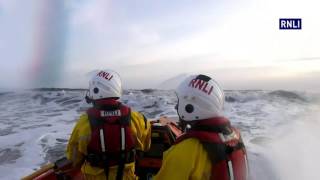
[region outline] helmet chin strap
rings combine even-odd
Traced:
[[[183,120],[179,117],[179,123],[178,124],[181,128],[183,132],[186,132],[188,123],[187,122]]]
[[[175,109],[177,112],[179,119],[179,123],[178,124],[180,128],[181,128],[183,132],[186,132],[188,123],[182,119],[178,112],[179,102],[179,98],[178,101],[174,108],[175,108]]]
[[[88,96],[89,92],[89,90],[87,90],[85,98],[86,102],[89,104],[93,103],[93,99],[92,99]]]

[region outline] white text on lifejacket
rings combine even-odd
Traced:
[[[101,117],[105,117],[116,116],[121,116],[121,111],[120,110],[116,110],[114,111],[100,111],[100,113]]]
[[[110,74],[110,73],[102,71],[100,71],[97,75],[97,76],[105,78],[107,80],[111,80],[113,77],[114,76]]]
[[[197,88],[205,93],[209,95],[211,94],[213,90],[213,86],[209,87],[208,86],[208,82],[204,81],[200,79],[194,79],[190,81],[189,86],[189,87],[196,88]]]

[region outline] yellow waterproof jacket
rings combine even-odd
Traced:
[[[207,153],[203,146],[199,140],[194,138],[188,138],[175,145],[174,145],[165,152],[163,158],[162,166],[160,170],[157,175],[152,179],[156,180],[209,180],[211,175],[211,162]]]
[[[82,165],[81,170],[84,175],[86,179],[104,180],[106,179],[105,174],[103,169],[95,167],[92,167],[89,163],[84,160],[85,155],[87,155],[87,147],[89,143],[91,136],[91,128],[87,113],[80,116],[80,118],[74,128],[68,143],[66,155],[67,155],[67,158],[73,162],[74,166],[78,166]],[[150,148],[151,140],[151,126],[149,121],[144,121],[143,115],[135,111],[131,111],[131,129],[136,141],[136,150],[146,151]],[[134,173],[135,167],[134,162],[125,165],[123,176],[123,179],[137,179]],[[108,180],[115,179],[117,171],[118,166],[114,166],[109,168],[109,175]]]

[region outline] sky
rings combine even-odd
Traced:
[[[99,69],[112,69],[120,73],[125,88],[158,88],[165,81],[182,75],[203,73],[213,77],[226,89],[284,89],[295,90],[320,91],[320,20],[319,2],[315,0],[211,0],[183,0],[179,1],[159,0],[152,1],[148,0],[32,0],[28,1],[10,0],[0,0],[0,73],[0,88],[58,87],[79,88],[86,88],[92,71]],[[302,18],[302,30],[279,30],[279,18]]]

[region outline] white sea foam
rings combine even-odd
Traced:
[[[226,91],[225,115],[229,117],[233,124],[241,130],[248,152],[251,178],[259,180],[280,179],[320,179],[320,174],[317,173],[317,165],[320,159],[320,141],[316,140],[320,136],[319,95],[314,94],[280,91]],[[26,91],[15,93],[0,94],[0,179],[18,179],[49,161],[53,161],[62,156],[68,139],[77,118],[89,106],[83,99],[86,91],[52,90],[46,91]],[[157,118],[163,115],[176,116],[174,108],[177,101],[174,91],[156,90],[127,90],[121,100],[122,102],[145,114],[149,118]]]

